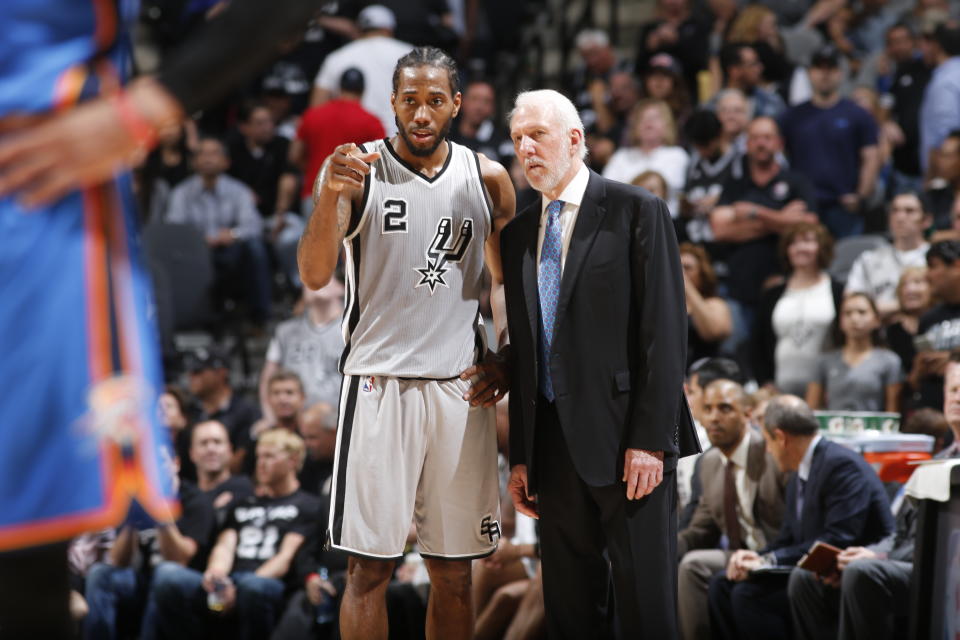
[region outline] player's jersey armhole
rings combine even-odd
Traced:
[[[479,154],[475,151],[469,151],[473,156],[474,163],[476,168],[477,178],[479,182],[479,186],[484,202],[488,220],[488,235],[492,233],[494,228],[492,199],[487,189],[483,178],[479,160]]]
[[[360,205],[356,211],[351,212],[351,218],[344,239],[345,242],[351,240],[360,230],[367,217],[367,209],[369,202],[372,180],[373,182],[373,170],[367,176],[364,182],[364,187]],[[367,146],[369,143],[359,144],[360,152],[367,153],[368,151]]]

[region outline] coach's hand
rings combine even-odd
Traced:
[[[663,478],[663,451],[650,451],[639,449],[627,449],[625,453],[624,473],[622,479],[626,484],[626,496],[628,500],[640,499],[651,493],[661,482]]]
[[[330,157],[330,162],[326,174],[326,186],[335,191],[341,191],[345,189],[363,189],[365,178],[371,171],[371,163],[380,158],[379,152],[363,153],[355,143],[339,145]]]
[[[509,369],[507,359],[504,355],[488,351],[482,362],[463,371],[460,375],[461,380],[475,379],[469,391],[463,395],[463,399],[469,401],[472,406],[492,407],[509,391]]]
[[[527,466],[523,464],[517,464],[512,468],[510,477],[508,481],[508,489],[514,504],[516,511],[523,514],[536,519],[539,519],[538,508],[536,502],[536,496],[529,493],[528,479],[527,474]]]

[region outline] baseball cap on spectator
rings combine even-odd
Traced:
[[[385,30],[394,30],[396,26],[396,20],[393,12],[388,8],[382,5],[375,4],[365,8],[358,14],[357,21],[358,28],[362,31],[386,29]]]
[[[365,80],[362,71],[355,67],[350,67],[343,72],[340,79],[340,91],[357,94],[363,94],[365,87]]]
[[[229,360],[225,352],[216,347],[211,347],[207,348],[201,347],[188,354],[185,359],[185,363],[187,371],[194,373],[210,369],[229,368]]]
[[[811,56],[810,67],[823,67],[836,68],[840,66],[840,54],[836,47],[830,45],[826,45],[818,50]]]
[[[918,30],[921,35],[929,39],[933,39],[936,31],[939,26],[950,19],[949,13],[941,9],[931,8],[923,12],[918,21],[919,25]]]
[[[672,56],[666,53],[659,53],[650,58],[647,65],[646,74],[658,72],[669,74],[678,77],[682,75],[682,68],[679,62]]]

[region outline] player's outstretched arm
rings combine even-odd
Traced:
[[[336,266],[341,244],[346,234],[353,213],[360,207],[366,176],[371,172],[371,164],[381,156],[376,152],[363,153],[355,144],[351,143],[339,146],[325,161],[314,185],[314,209],[298,246],[298,263],[301,279],[308,288],[315,290],[322,288],[330,279]]]
[[[501,165],[478,153],[485,186],[490,198],[493,211],[493,229],[485,244],[485,261],[491,276],[491,287],[490,300],[498,346],[497,353],[488,353],[480,363],[462,372],[461,379],[477,378],[465,398],[474,405],[493,406],[509,391],[508,363],[509,353],[509,337],[507,328],[500,246],[500,232],[515,215],[516,201],[515,192],[508,173]]]

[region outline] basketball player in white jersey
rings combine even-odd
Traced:
[[[515,193],[504,167],[446,139],[461,102],[455,63],[440,50],[421,46],[399,60],[394,73],[392,99],[399,132],[390,139],[340,147],[326,161],[315,186],[316,206],[300,245],[298,259],[303,282],[313,290],[326,284],[344,247],[347,293],[344,327],[346,346],[341,362],[344,378],[328,533],[330,546],[352,554],[339,619],[344,640],[387,638],[385,592],[397,559],[402,555],[411,519],[416,522],[418,543],[432,582],[426,629],[427,639],[472,638],[473,618],[470,589],[470,560],[493,553],[500,534],[494,405],[507,391],[505,352],[507,340],[498,234],[515,213]],[[485,262],[492,278],[491,301],[499,350],[497,355],[487,349],[478,308]]]

